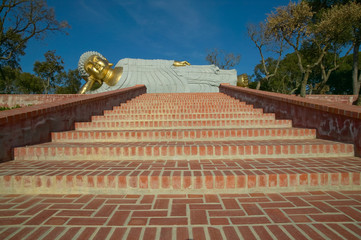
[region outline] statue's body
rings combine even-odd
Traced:
[[[235,70],[221,70],[214,65],[190,65],[187,61],[157,60],[129,59],[130,58],[122,59],[116,64],[114,69],[110,68],[113,66],[106,59],[96,52],[89,52],[82,55],[79,63],[79,70],[84,75],[88,74],[88,81],[81,91],[81,93],[96,93],[119,89],[133,86],[137,84],[142,84],[146,85],[148,93],[185,92],[219,92],[218,88],[221,83],[229,83],[236,86],[237,78],[237,74]],[[96,81],[103,83],[101,87],[93,91],[89,91],[92,85]],[[83,55],[91,55],[84,57]],[[90,53],[97,53],[95,55]]]

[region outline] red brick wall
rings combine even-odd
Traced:
[[[0,97],[0,107],[13,107],[17,105],[22,106],[36,105],[37,104],[52,102],[61,100],[60,101],[71,98],[75,98],[79,96],[78,94],[1,94]]]
[[[258,108],[263,108],[265,113],[275,113],[278,119],[292,119],[294,127],[313,128],[317,130],[317,137],[319,138],[348,143],[353,143],[355,147],[355,152],[357,156],[361,156],[361,107],[353,106],[340,103],[322,102],[318,100],[301,98],[300,97],[268,92],[222,84],[220,87],[220,91],[235,98],[253,105]]]
[[[96,94],[82,95],[73,98],[21,108],[10,110],[0,112],[0,161],[7,161],[13,159],[13,148],[15,147],[36,144],[51,141],[51,132],[65,131],[74,129],[74,122],[90,121],[92,115],[101,115],[105,109],[109,109],[139,95],[146,93],[146,88],[143,84],[128,88],[109,92]]]

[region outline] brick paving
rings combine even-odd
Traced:
[[[57,195],[48,194],[38,195],[24,195],[20,194],[6,195],[0,195],[0,239],[161,239],[307,239],[361,239],[361,191],[312,191],[306,192],[227,194],[168,194],[146,195],[89,195],[79,194]]]
[[[361,159],[354,156],[354,145],[316,139],[316,130],[293,128],[290,120],[276,120],[274,114],[265,114],[263,111],[219,93],[201,94],[144,94],[111,110],[104,111],[104,116],[93,116],[90,123],[76,123],[74,131],[52,133],[52,142],[15,149],[15,161],[0,163],[0,239],[361,239]]]

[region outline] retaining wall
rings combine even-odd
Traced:
[[[92,115],[101,115],[104,111],[127,101],[139,95],[146,93],[146,87],[143,85],[136,85],[136,86],[124,89],[102,93],[82,95],[77,95],[73,98],[68,98],[57,101],[26,107],[10,110],[0,112],[0,161],[7,161],[13,159],[13,148],[16,147],[37,144],[51,141],[51,132],[65,131],[74,129],[74,122],[90,121]]]
[[[224,93],[235,98],[253,105],[257,108],[263,108],[264,112],[269,113],[275,113],[277,119],[292,119],[294,127],[312,128],[317,130],[317,137],[323,139],[349,143],[353,143],[355,147],[355,155],[361,157],[361,107],[348,105],[340,103],[335,103],[310,99],[294,96],[251,89],[238,87],[225,84],[220,84],[220,92]]]

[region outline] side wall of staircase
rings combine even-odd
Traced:
[[[74,122],[90,121],[92,115],[98,115],[102,114],[104,110],[110,109],[139,95],[146,93],[146,88],[143,84],[128,88],[104,93],[88,95],[82,95],[69,99],[63,99],[60,101],[47,103],[0,112],[0,162],[8,161],[13,159],[13,148],[23,146],[47,142],[51,141],[51,132],[65,131],[74,129]]]
[[[220,92],[221,92],[252,105],[256,108],[262,108],[265,113],[275,113],[277,119],[288,119],[292,121],[294,127],[309,128],[316,129],[318,138],[354,144],[355,150],[355,155],[361,157],[361,107],[353,106],[340,103],[335,103],[311,99],[307,99],[295,96],[268,92],[251,89],[237,87],[225,84],[220,85]]]

